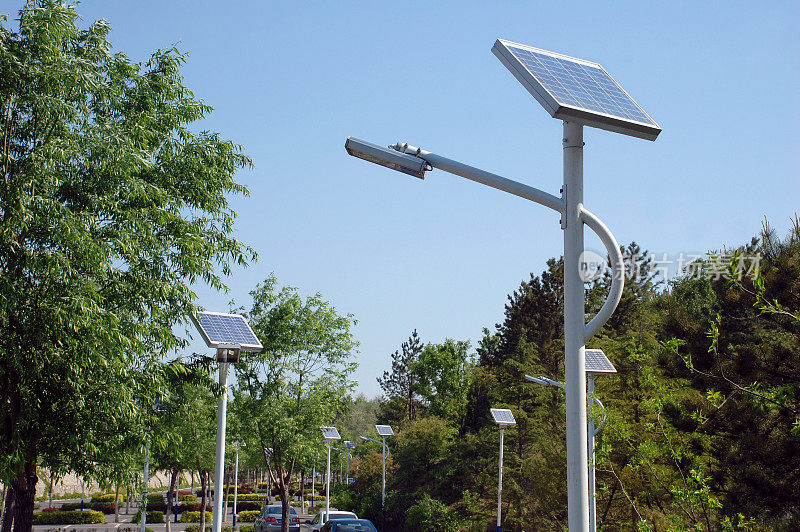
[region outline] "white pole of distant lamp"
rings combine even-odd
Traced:
[[[238,518],[237,509],[238,481],[239,455],[239,450],[240,444],[237,442],[233,442],[236,450],[235,463],[235,476],[234,480],[235,484],[234,491],[233,519],[233,525],[234,529],[237,529],[237,516]]]
[[[330,496],[329,492],[330,484],[330,464],[331,448],[331,444],[330,440],[327,440],[327,459],[326,482],[326,506],[325,521],[329,520],[329,516]]]
[[[224,472],[225,442],[227,405],[227,381],[229,365],[228,360],[234,361],[238,360],[240,346],[236,344],[220,344],[217,349],[217,358],[219,365],[219,384],[221,392],[218,402],[218,409],[214,489],[212,523],[212,532],[221,532],[222,526],[222,515]]]

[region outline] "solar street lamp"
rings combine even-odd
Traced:
[[[503,459],[504,431],[506,427],[517,424],[513,415],[510,409],[497,409],[491,408],[490,411],[494,421],[498,424],[500,431],[499,465],[498,488],[498,498],[497,515],[496,532],[501,532],[501,506]]]
[[[347,466],[345,482],[347,484],[349,484],[350,475],[349,477],[352,454],[351,451],[355,449],[355,444],[351,441],[344,441],[344,444],[347,450]]]
[[[219,383],[221,394],[218,400],[218,409],[213,507],[212,522],[212,532],[221,532],[222,522],[222,506],[223,500],[222,491],[224,469],[227,398],[227,380],[229,364],[238,362],[239,352],[260,352],[264,348],[242,315],[200,311],[190,316],[208,347],[216,348],[219,367]]]
[[[330,495],[329,491],[330,487],[330,467],[331,445],[333,441],[340,440],[341,437],[336,427],[320,427],[322,434],[327,446],[327,462],[326,485],[326,510],[324,518],[321,522],[322,523],[326,522],[329,518]]]
[[[499,39],[491,50],[506,67],[551,116],[563,121],[563,184],[560,197],[403,143],[394,144],[387,149],[350,137],[345,145],[351,155],[421,178],[428,169],[436,168],[533,201],[559,212],[564,236],[564,300],[565,368],[567,386],[567,465],[568,519],[570,532],[587,530],[589,525],[588,475],[585,465],[588,461],[586,444],[587,435],[586,379],[584,354],[585,344],[603,325],[615,310],[622,293],[624,269],[618,243],[603,222],[583,206],[583,125],[655,141],[661,130],[658,125],[599,64]],[[584,224],[596,233],[608,251],[612,269],[612,284],[607,299],[598,313],[587,324],[584,315],[584,288],[581,276],[581,256],[584,251]],[[399,161],[390,150],[415,157]]]
[[[606,417],[605,408],[602,402],[594,396],[594,375],[616,373],[616,370],[604,353],[601,349],[585,349],[585,365],[588,384],[588,393],[592,400],[601,410],[603,417],[599,426],[595,427],[594,417],[589,416],[587,440],[589,463],[588,471],[590,504],[589,509],[589,532],[596,532],[596,492],[595,471],[596,467],[595,458],[595,438],[604,424]],[[546,386],[560,387],[565,390],[565,384],[543,376],[536,377],[525,375],[525,380]]]

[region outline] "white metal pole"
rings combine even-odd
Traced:
[[[567,452],[568,532],[586,532],[589,526],[587,431],[587,415],[584,335],[585,331],[585,313],[584,286],[579,271],[580,256],[584,249],[583,223],[581,216],[583,197],[583,132],[581,124],[564,121],[563,154],[564,189],[562,193],[565,201],[562,225],[564,232],[564,304]]]
[[[327,445],[327,463],[326,486],[326,509],[325,518],[322,522],[327,522],[329,519],[329,510],[330,496],[329,492],[330,482],[330,464],[331,444],[329,439]]]
[[[315,506],[315,486],[316,468],[315,464],[316,460],[316,455],[314,458],[314,464],[312,470],[312,507]]]
[[[227,401],[227,385],[228,363],[222,361],[219,365],[219,384],[222,392],[218,401],[218,413],[216,447],[215,476],[213,504],[212,527],[212,532],[221,532],[222,522],[223,483],[225,447],[226,417]]]
[[[498,493],[497,521],[496,528],[496,532],[501,532],[501,511],[502,489],[503,458],[504,438],[504,428],[502,425],[500,428],[500,440],[499,463]]]
[[[382,509],[384,508],[385,502],[386,473],[386,452],[385,435],[382,438]]]
[[[595,472],[595,425],[593,416],[589,416],[588,437],[589,476],[589,495],[590,499],[589,516],[589,524],[590,532],[596,532],[596,495]],[[588,378],[588,392],[591,397],[594,393],[594,375],[589,373]]]
[[[148,434],[147,440],[145,460],[143,474],[144,485],[143,494],[143,501],[140,512],[140,532],[146,532],[146,515],[148,495],[149,473],[150,438]]]
[[[238,485],[238,478],[239,456],[239,450],[237,446],[236,450],[235,467],[235,482],[234,495],[233,518],[233,525],[236,529],[237,525],[237,507]]]

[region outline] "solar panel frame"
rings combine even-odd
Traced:
[[[394,433],[392,427],[388,425],[375,425],[376,430],[380,436],[394,436]]]
[[[585,349],[585,372],[588,373],[596,374],[607,373],[605,374],[617,373],[617,371],[605,354],[601,349]]]
[[[247,352],[259,352],[263,350],[263,346],[245,319],[243,315],[205,311],[199,311],[190,315],[191,319],[200,333],[208,347],[216,348],[221,344],[238,344],[241,350]]]
[[[590,126],[649,140],[655,140],[661,131],[660,127],[602,66],[596,63],[544,50],[502,39],[498,39],[491,50],[504,65],[526,89],[548,112],[552,117],[568,121],[574,121]],[[541,57],[551,58],[561,66],[572,64],[576,66],[575,74],[568,72],[575,80],[563,77],[571,82],[578,80],[575,85],[578,91],[584,91],[591,83],[584,85],[579,78],[589,68],[596,70],[599,77],[587,74],[587,79],[602,88],[600,72],[612,83],[607,85],[608,90],[621,93],[626,98],[612,101],[624,111],[624,106],[619,103],[627,99],[633,106],[629,108],[647,120],[634,120],[623,116],[585,107],[566,101],[575,95],[566,90],[562,95],[554,94],[555,88],[563,80],[551,75],[553,83],[547,77],[554,72],[548,69],[540,74],[541,80],[529,69],[512,49],[523,51]],[[588,96],[597,96],[608,97],[612,100],[610,92],[592,94],[590,91],[585,91]],[[551,89],[546,86],[550,81]],[[597,103],[599,99],[593,98]]]
[[[328,426],[321,426],[320,429],[322,432],[324,440],[341,440],[341,437],[336,427]]]
[[[512,425],[516,424],[515,417],[514,419],[513,412],[509,409],[503,409],[489,408],[494,421],[500,425]]]

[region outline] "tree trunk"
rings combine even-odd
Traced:
[[[32,532],[32,518],[33,514],[36,485],[38,478],[36,474],[36,458],[30,458],[25,466],[24,472],[16,476],[12,481],[12,485],[14,488],[15,503],[14,514],[14,532]]]
[[[15,501],[14,488],[13,483],[5,487],[5,492],[4,505],[2,517],[2,532],[11,532],[14,519],[13,520],[14,515]]]
[[[119,522],[119,485],[117,482],[115,492],[115,513],[114,522],[117,523]]]
[[[169,489],[167,496],[167,505],[165,517],[165,527],[166,532],[171,532],[170,519],[175,502],[175,495],[174,491],[179,471],[178,469],[173,469],[171,475]]]
[[[288,479],[287,479],[282,476],[280,478],[280,487],[282,510],[282,525],[281,532],[289,532],[290,518],[290,504]]]
[[[201,485],[201,491],[200,524],[200,531],[205,532],[205,517],[206,515],[205,510],[207,502],[207,475],[205,470],[199,469],[199,474]]]

